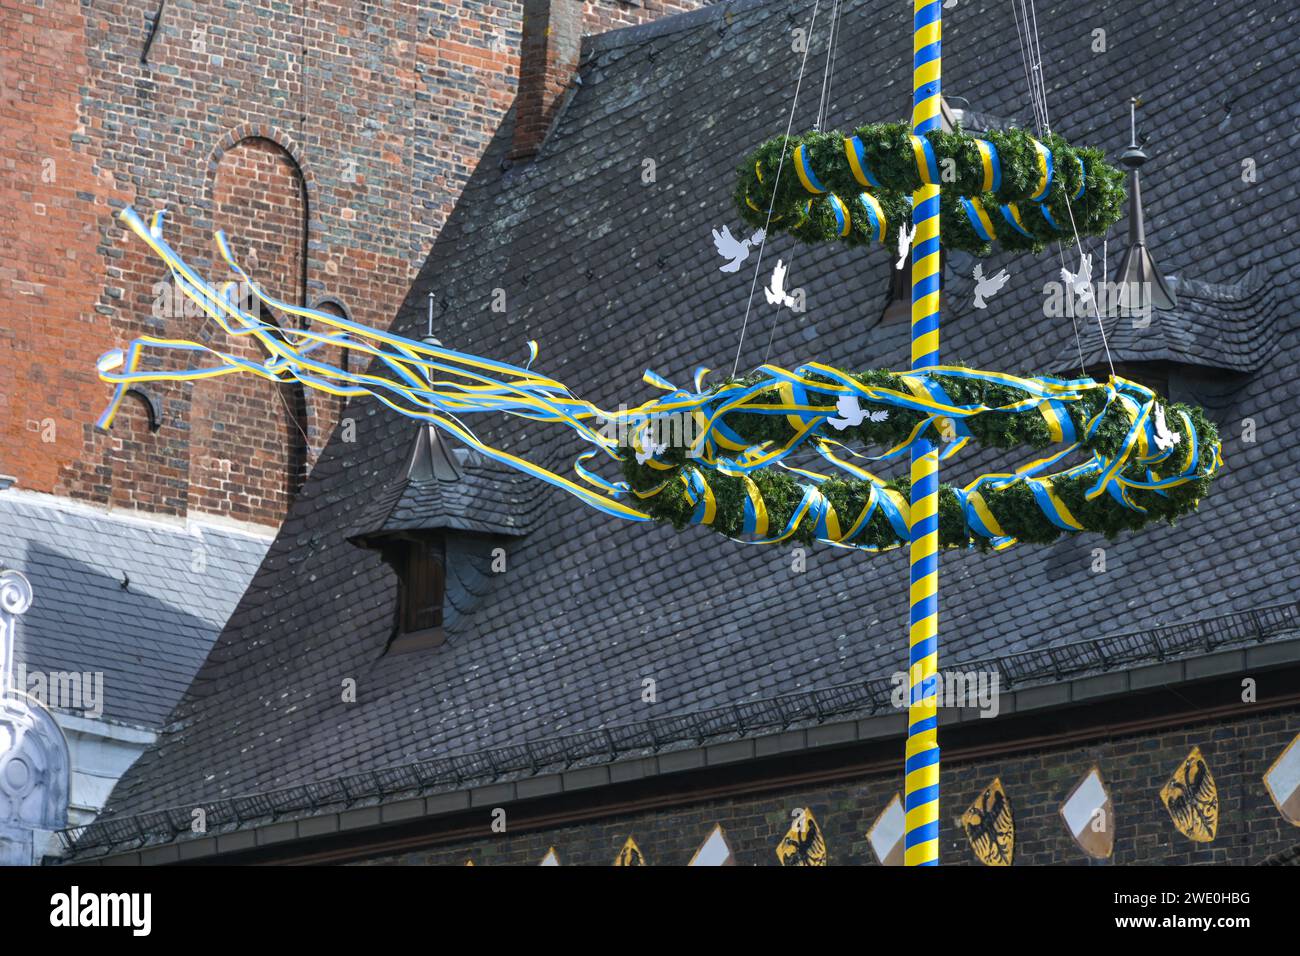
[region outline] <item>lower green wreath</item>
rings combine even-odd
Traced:
[[[692,448],[655,446],[648,455],[641,435],[622,463],[628,487],[648,516],[678,527],[701,523],[729,537],[766,542],[821,542],[873,552],[898,547],[909,541],[908,478],[881,480],[851,462],[845,445],[827,438],[821,426],[837,415],[835,387],[855,382],[871,403],[857,424],[843,424],[837,437],[865,446],[893,446],[876,460],[896,458],[929,430],[947,434],[947,451],[953,453],[968,441],[1000,448],[1023,446],[1041,449],[1065,440],[1065,447],[1007,474],[985,475],[965,487],[939,486],[939,537],[943,547],[1003,548],[1016,541],[1045,544],[1068,532],[1096,532],[1110,537],[1160,521],[1171,523],[1196,509],[1222,464],[1217,429],[1196,406],[1161,403],[1148,388],[1116,377],[1103,384],[1089,380],[1026,379],[947,366],[945,371],[903,374],[881,371],[827,375],[803,367],[796,385],[756,375],[754,392],[706,421],[705,441]],[[850,475],[827,476],[783,463],[802,441]],[[704,447],[723,434],[730,436],[734,458],[720,458]],[[1090,453],[1091,459],[1049,475],[1044,470],[1072,456]],[[743,462],[765,454],[781,468],[745,469]],[[1050,401],[1042,400],[1044,386],[1058,387]],[[908,395],[927,396],[927,401],[905,402]],[[720,387],[732,395],[740,382]]]

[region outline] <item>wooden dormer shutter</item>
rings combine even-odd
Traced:
[[[403,649],[440,644],[443,636],[445,587],[446,579],[446,548],[444,538],[440,535],[405,541],[405,558],[401,584],[400,633],[397,638]],[[416,638],[416,643],[401,641],[403,637]]]

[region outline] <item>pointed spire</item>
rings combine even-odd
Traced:
[[[435,425],[421,424],[409,458],[405,468],[404,477],[409,480],[420,481],[436,480],[446,482],[459,481],[463,476],[463,471],[455,456],[447,447]]]
[[[1176,307],[1176,299],[1146,245],[1145,229],[1139,170],[1150,159],[1138,142],[1136,132],[1136,108],[1141,101],[1134,96],[1130,104],[1131,143],[1118,159],[1129,171],[1129,224],[1128,245],[1115,276],[1119,294],[1119,306],[1123,313],[1145,315],[1151,309],[1168,310]]]
[[[463,476],[463,471],[455,455],[446,445],[438,428],[431,424],[421,424],[404,472],[408,480],[423,481],[436,480],[446,482],[459,481]],[[426,345],[441,346],[441,342],[433,333],[433,292],[428,292],[427,333],[422,340]],[[429,369],[428,377],[431,381],[433,373]]]

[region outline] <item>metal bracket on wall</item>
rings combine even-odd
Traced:
[[[150,50],[160,26],[166,5],[166,0],[161,0],[159,7],[150,27],[141,55],[141,64],[147,64]]]
[[[151,433],[155,433],[160,429],[162,422],[162,413],[161,404],[157,397],[149,390],[137,385],[127,389],[127,394],[133,395],[140,399],[145,405],[148,417],[148,426]]]

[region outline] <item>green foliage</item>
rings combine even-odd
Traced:
[[[997,148],[1002,174],[998,192],[982,193],[984,172],[975,138],[961,131],[927,133],[940,170],[951,169],[952,182],[941,182],[940,215],[943,246],[985,257],[992,248],[975,233],[959,200],[978,196],[993,224],[997,239],[1006,249],[1039,251],[1048,243],[1073,232],[1071,221],[1081,235],[1102,235],[1122,214],[1125,197],[1123,173],[1106,163],[1102,151],[1085,147],[1075,148],[1054,134],[1044,140],[1054,159],[1053,183],[1041,204],[1030,201],[1040,182],[1040,167],[1032,136],[1023,130],[1011,129],[981,135]],[[870,220],[859,197],[865,190],[854,175],[845,150],[845,135],[838,131],[812,132],[769,140],[747,157],[740,167],[735,197],[742,219],[756,227],[767,225],[769,204],[772,209],[770,228],[783,230],[807,243],[841,240],[855,246],[871,242]],[[877,199],[889,223],[883,241],[892,248],[899,228],[911,219],[911,193],[922,185],[906,123],[864,125],[853,132],[862,142],[868,166],[882,186],[864,188]],[[795,151],[805,145],[810,165],[828,194],[816,197],[804,188],[795,169]],[[839,236],[829,194],[836,194],[850,214],[849,235]],[[998,207],[1015,202],[1028,237],[1017,232],[1005,221]],[[1053,227],[1041,210],[1045,207],[1061,231]],[[1076,198],[1081,184],[1086,186],[1081,197]]]
[[[1193,511],[1210,489],[1218,431],[1199,408],[1178,404],[1165,406],[1168,428],[1182,437],[1164,474],[1181,473],[1192,439],[1179,412],[1186,413],[1194,426],[1200,455],[1194,479],[1161,492],[1132,489],[1129,498],[1146,512],[1128,507],[1105,493],[1088,501],[1085,492],[1097,480],[1095,475],[1052,478],[1052,490],[1086,530],[1110,537],[1159,521],[1170,522]],[[1039,411],[1003,412],[998,410],[1026,397],[1025,391],[1006,385],[937,374],[936,378],[956,405],[982,404],[991,409],[962,420],[976,443],[1006,449],[1021,447],[1044,449],[1054,444],[1045,421]],[[665,450],[658,459],[668,470],[638,464],[630,454],[623,462],[624,474],[633,490],[646,491],[662,485],[662,491],[636,503],[652,517],[681,529],[690,523],[694,509],[680,477],[683,468],[693,467],[681,448]],[[1064,532],[1045,517],[1028,485],[1022,481],[981,493],[1002,531],[1024,543],[1050,544]],[[1119,401],[1108,405],[1100,388],[1064,404],[1078,436],[1085,436],[1089,423],[1101,413],[1091,436],[1080,439],[1081,447],[1108,459],[1118,452],[1131,424]],[[811,483],[801,476],[774,468],[751,473],[767,508],[770,536],[785,530]],[[924,414],[863,401],[864,410],[889,407],[888,420],[862,423],[833,434],[841,443],[891,449],[908,438]],[[717,509],[711,528],[730,537],[742,537],[747,493],[742,478],[701,468],[714,497]],[[724,423],[750,444],[787,445],[796,433],[784,415],[735,410],[724,416]],[[989,548],[989,541],[971,532],[956,488],[941,483],[939,494],[939,533],[942,546]],[[817,486],[833,507],[843,530],[851,528],[871,497],[871,482],[835,475]],[[880,507],[850,543],[888,549],[905,544]],[[874,370],[851,376],[865,385],[907,391],[896,373]],[[813,522],[804,519],[787,540],[807,544],[817,540]],[[758,393],[748,401],[757,404],[779,404],[782,399],[775,388]],[[904,476],[883,483],[906,499],[911,483]],[[833,397],[809,392],[811,404],[834,406]],[[1136,480],[1147,478],[1140,466],[1129,464],[1123,474]]]

